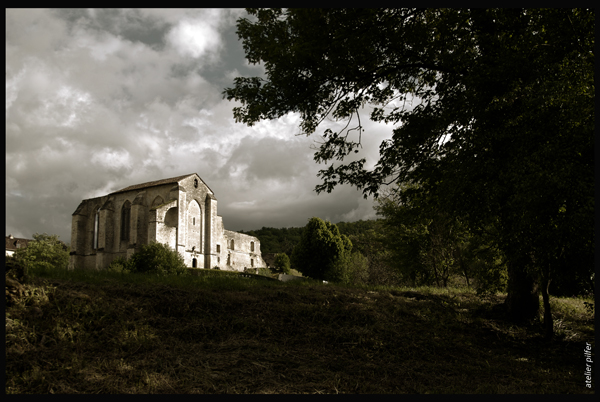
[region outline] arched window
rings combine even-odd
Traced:
[[[192,200],[189,204],[187,210],[187,225],[186,240],[185,240],[187,248],[190,249],[195,246],[199,251],[202,247],[201,236],[201,228],[202,224],[201,215],[201,209],[199,204],[196,200]]]
[[[123,205],[121,213],[121,241],[129,241],[130,233],[130,217],[131,205],[129,201],[126,201]]]
[[[99,215],[100,209],[99,207],[96,211],[94,218],[93,240],[93,248],[95,251],[98,247],[98,243],[99,225]]]
[[[232,238],[230,248],[232,250],[234,250],[234,241]]]
[[[192,267],[195,268],[197,267],[197,259],[195,258],[193,258],[192,263]]]
[[[254,242],[251,242],[251,251],[254,252]]]

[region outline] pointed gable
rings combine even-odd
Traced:
[[[145,189],[151,187],[174,183],[172,184],[176,184],[182,180],[191,176],[197,176],[200,182],[201,182],[212,192],[209,186],[201,179],[197,173],[191,173],[193,174],[188,174],[171,178],[154,181],[133,185],[127,187],[116,191],[110,194],[115,194],[135,190],[140,190]]]
[[[110,194],[115,194],[129,191],[134,190],[138,190],[147,188],[166,184],[177,183],[181,180],[190,176],[194,175],[195,173],[189,174],[181,176],[165,179],[154,181],[133,185],[116,191]]]

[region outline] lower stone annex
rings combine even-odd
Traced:
[[[105,268],[117,257],[129,257],[143,245],[154,241],[169,245],[183,256],[187,266],[194,268],[218,268],[224,270],[242,271],[246,268],[258,268],[266,266],[261,254],[259,240],[255,237],[224,229],[222,217],[217,215],[217,200],[213,192],[196,173],[130,186],[104,196],[83,200],[72,215],[70,268],[99,269]]]

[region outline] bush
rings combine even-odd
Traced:
[[[258,268],[257,270],[257,274],[262,276],[271,277],[271,271],[267,268]]]
[[[118,257],[111,262],[108,267],[108,270],[112,272],[125,273],[131,272],[130,271],[130,265],[126,258],[122,257]]]
[[[18,260],[13,256],[5,255],[5,266],[6,274],[11,276],[21,282],[26,280],[28,275],[26,262]]]
[[[286,274],[290,274],[291,266],[290,260],[286,253],[279,253],[281,254],[277,254],[275,258],[274,267],[279,270]]]
[[[69,253],[66,245],[59,240],[59,236],[55,235],[41,234],[33,234],[34,240],[28,243],[27,247],[16,251],[15,256],[18,262],[25,265],[29,269],[40,269],[44,270],[56,268],[61,269],[66,269],[69,261]]]
[[[134,254],[126,264],[126,266],[131,272],[144,273],[150,273],[160,275],[186,275],[188,271],[183,258],[177,251],[162,243],[153,242],[146,245],[142,245],[139,251]]]
[[[369,259],[359,252],[355,252],[351,254],[348,263],[349,279],[349,283],[356,284],[367,284],[369,277]]]

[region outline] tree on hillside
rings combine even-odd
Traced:
[[[280,253],[275,256],[275,258],[274,267],[279,270],[286,274],[290,274],[290,260],[286,253]]]
[[[427,285],[447,286],[451,277],[462,276],[468,286],[474,285],[479,293],[485,293],[505,290],[506,269],[503,255],[498,251],[494,228],[492,224],[475,234],[467,225],[464,217],[448,214],[433,200],[422,197],[427,195],[417,190],[419,186],[403,184],[390,189],[380,196],[375,208],[378,214],[384,217],[384,236],[391,255],[390,262],[396,267],[400,274],[414,286]]]
[[[17,261],[25,262],[28,269],[33,268],[41,268],[45,269],[58,268],[67,268],[69,260],[69,254],[68,247],[60,240],[58,235],[38,234],[32,235],[34,240],[29,242],[26,248],[18,249],[15,254]]]
[[[538,315],[538,285],[542,291],[547,312],[547,287],[559,270],[580,270],[583,277],[593,274],[594,177],[593,172],[595,10],[575,9],[305,9],[294,10],[248,9],[253,19],[239,18],[238,31],[249,63],[263,63],[267,77],[239,77],[223,92],[227,99],[242,102],[234,111],[235,120],[251,125],[264,119],[275,119],[293,111],[301,116],[300,130],[309,135],[328,117],[345,122],[337,132],[326,128],[314,159],[321,163],[333,162],[318,174],[324,180],[315,190],[330,191],[339,184],[349,183],[369,194],[377,195],[382,185],[395,182],[420,184],[419,191],[431,194],[448,213],[467,217],[471,227],[483,227],[492,219],[497,221],[498,243],[507,260],[509,278],[505,305],[510,317],[516,321],[528,320]],[[366,169],[366,159],[352,159],[361,150],[365,106],[370,108],[369,119],[394,125],[390,138],[381,144],[379,160],[373,169]],[[575,258],[578,266],[566,263]]]
[[[337,281],[343,281],[347,273],[345,269],[352,249],[352,245],[348,237],[340,234],[338,229],[334,224],[313,216],[303,230],[300,242],[294,249],[291,259],[292,264],[296,270],[300,271],[304,275],[315,279]]]
[[[352,251],[354,264],[354,268],[353,283],[368,283],[372,285],[382,285],[393,286],[399,284],[399,277],[397,271],[391,263],[390,253],[385,243],[384,230],[384,219],[361,221],[348,223],[344,222],[340,222],[336,224],[341,234],[344,234],[348,236],[353,246]],[[363,269],[359,268],[361,264],[355,264],[362,260],[366,262],[367,268]],[[353,256],[358,253],[359,255]]]

